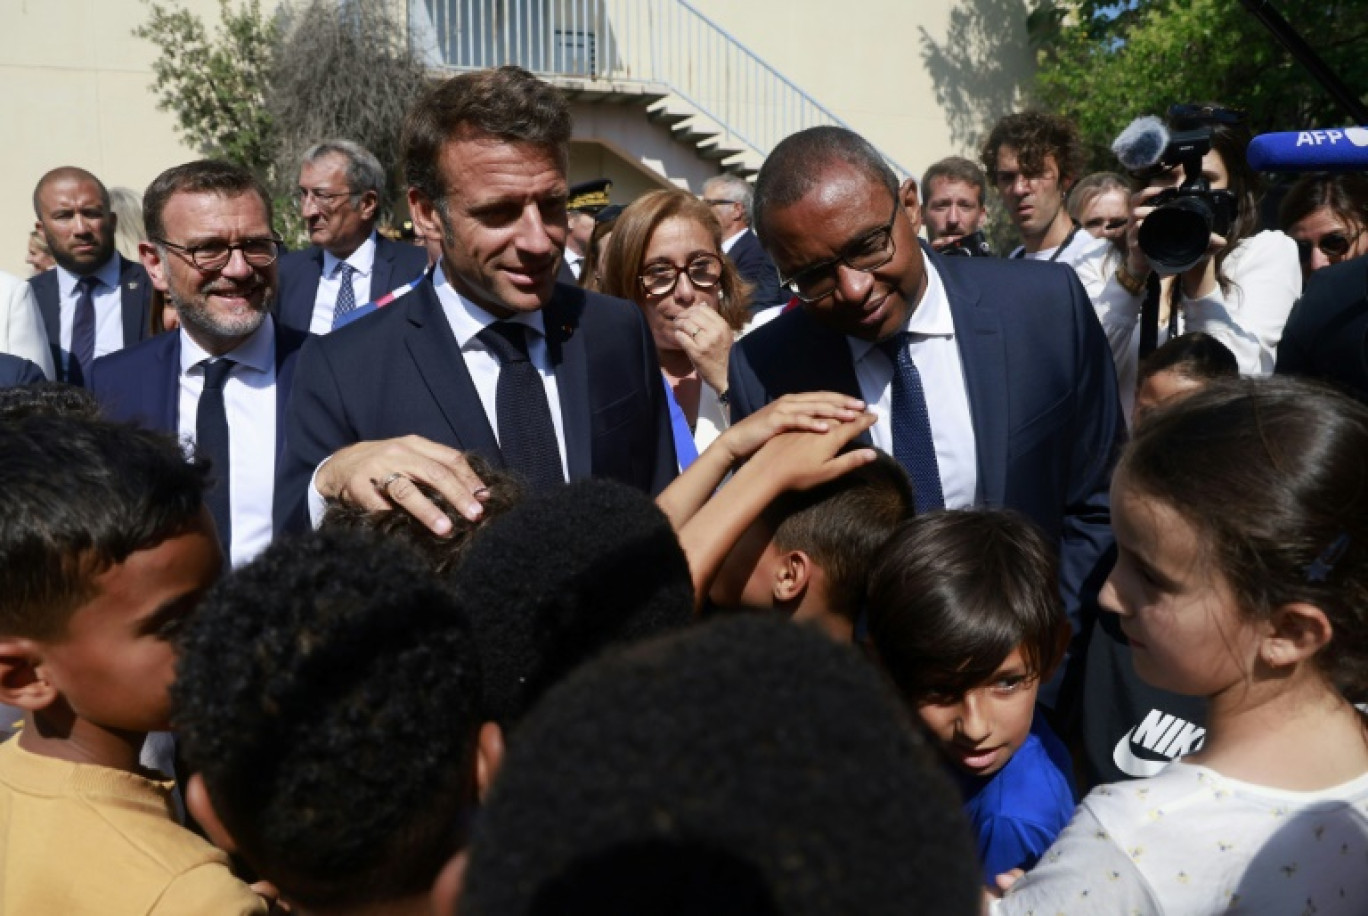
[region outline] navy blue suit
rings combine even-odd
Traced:
[[[150,320],[150,302],[152,287],[143,265],[119,256],[123,335],[126,347],[151,337]],[[29,279],[37,300],[52,351],[54,367],[59,381],[69,381],[64,370],[65,362],[61,348],[60,292],[57,272],[54,267]]]
[[[167,332],[133,347],[97,359],[92,367],[91,389],[110,419],[134,422],[146,428],[179,434],[179,386],[181,351],[180,332]],[[285,452],[286,408],[293,382],[298,355],[309,335],[276,324],[275,330],[276,394],[276,436],[275,481],[273,493],[273,529],[276,534],[307,529],[306,495],[310,475],[291,475]]]
[[[964,374],[977,450],[978,504],[1015,509],[1028,517],[1061,549],[1061,592],[1076,635],[1093,620],[1097,592],[1110,570],[1112,544],[1108,493],[1110,473],[1125,430],[1110,351],[1087,296],[1072,269],[1061,265],[991,259],[946,258],[925,252],[943,281],[953,318]],[[733,423],[786,393],[826,389],[862,398],[846,337],[821,325],[804,309],[794,309],[742,338],[733,349],[729,368]]]
[[[752,312],[773,306],[786,304],[791,296],[779,285],[779,274],[773,262],[760,244],[754,232],[748,228],[727,253],[740,275],[754,287],[750,307]]]
[[[0,387],[8,387],[32,384],[46,381],[46,377],[40,368],[31,361],[8,353],[0,353]]]
[[[323,250],[315,245],[307,249],[286,254],[279,261],[279,291],[276,298],[278,324],[304,332],[309,332],[323,266]],[[427,268],[427,253],[424,247],[393,241],[377,234],[375,256],[371,273],[369,301],[373,301],[420,276]],[[366,304],[358,300],[357,307]]]
[[[1278,347],[1276,373],[1314,378],[1335,384],[1349,394],[1368,404],[1368,256],[1361,256],[1314,272],[1308,280],[1303,295],[1291,312]]]
[[[310,342],[301,358],[289,412],[288,458],[295,473],[311,474],[325,457],[350,444],[415,434],[451,447],[480,453],[498,467],[505,463],[430,276],[409,293],[383,309]],[[542,311],[560,402],[570,480],[606,476],[657,494],[677,473],[669,415],[655,349],[640,309],[629,303],[560,284]]]

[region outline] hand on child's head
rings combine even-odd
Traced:
[[[876,459],[877,454],[873,448],[862,448],[842,453],[842,449],[874,424],[876,415],[866,413],[824,432],[797,431],[780,433],[765,443],[750,462],[755,468],[752,473],[775,474],[784,489],[804,490],[823,484]]]
[[[734,460],[742,460],[752,455],[773,437],[783,432],[801,430],[824,433],[832,424],[856,420],[865,412],[865,404],[862,400],[831,392],[807,392],[783,396],[730,427],[722,436]]]

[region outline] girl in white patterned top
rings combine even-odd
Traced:
[[[1149,416],[1118,464],[1112,488],[1112,517],[1120,556],[1101,596],[1105,609],[1119,615],[1138,675],[1159,687],[1208,698],[1206,742],[1150,779],[1097,788],[1080,806],[1072,822],[1035,868],[992,905],[994,914],[1041,914],[1364,913],[1368,908],[1368,727],[1347,697],[1362,700],[1368,679],[1368,408],[1328,390],[1282,379],[1222,382]]]

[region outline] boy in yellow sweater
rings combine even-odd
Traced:
[[[173,780],[139,766],[139,754],[148,731],[167,729],[176,655],[170,640],[221,570],[221,552],[202,496],[208,469],[184,459],[174,439],[124,426],[73,417],[38,416],[0,423],[0,645],[0,701],[25,711],[19,735],[0,746],[0,913],[125,914],[265,914],[267,904],[230,872],[226,855],[177,823],[172,812]]]

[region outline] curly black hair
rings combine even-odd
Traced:
[[[627,485],[607,480],[588,480],[534,495],[483,529],[472,544],[453,584],[472,620],[484,674],[484,715],[507,729],[516,723],[546,689],[609,645],[637,641],[689,624],[692,620],[693,592],[688,564],[669,521],[648,497]]]
[[[974,845],[957,796],[890,690],[856,652],[815,631],[767,618],[735,616],[606,656],[572,675],[543,699],[518,732],[476,828],[462,902],[462,916],[516,916],[553,913],[714,912],[680,903],[681,873],[721,900],[732,890],[754,902],[753,913],[814,914],[977,914],[981,890]]]
[[[478,660],[465,615],[448,590],[408,551],[373,534],[334,530],[279,541],[215,587],[183,634],[172,715],[186,762],[203,779],[216,811],[249,866],[307,908],[390,900],[426,890],[446,861],[462,846],[474,800],[474,751],[478,729]]]
[[[0,388],[0,421],[13,421],[29,416],[63,416],[96,419],[101,415],[100,407],[94,395],[86,389],[64,383],[47,381],[33,384]]]

